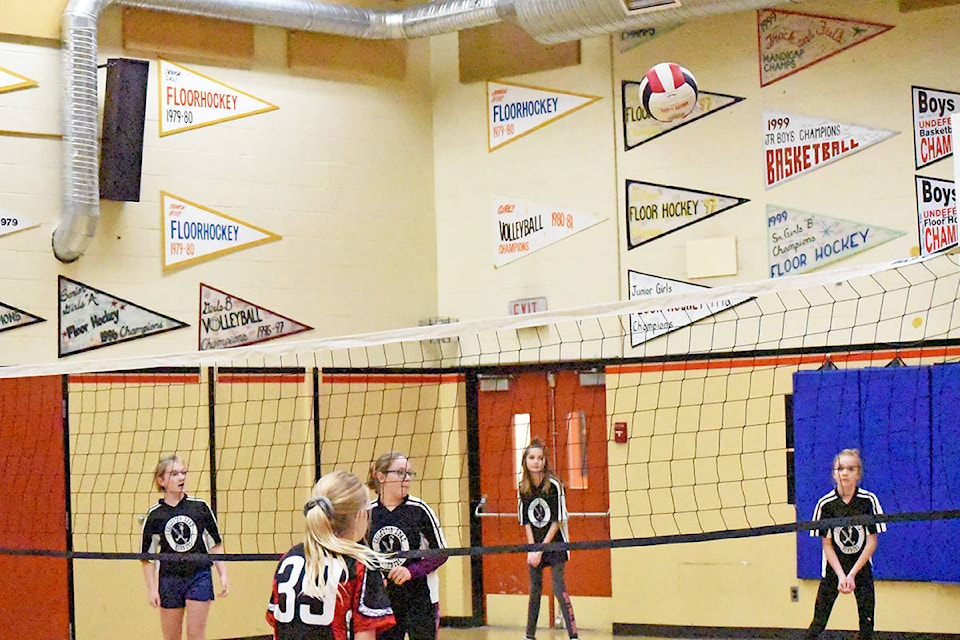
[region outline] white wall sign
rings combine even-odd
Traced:
[[[488,148],[490,152],[593,103],[601,97],[514,84],[494,82],[487,82],[487,108]]]
[[[526,298],[510,301],[508,307],[509,315],[523,315],[542,312],[547,310],[547,297],[535,297],[533,298]]]
[[[628,249],[632,249],[652,240],[747,202],[749,199],[640,181],[626,180],[626,207],[627,241]]]
[[[492,215],[494,239],[494,266],[501,267],[601,222],[605,219],[592,214],[576,212],[564,208],[525,202],[510,198],[494,196],[492,203]]]
[[[957,245],[958,225],[956,203],[956,189],[953,181],[915,176],[916,186],[919,243],[921,255],[926,256]]]
[[[246,346],[311,330],[312,328],[260,306],[205,284],[201,283],[200,287],[199,332],[199,350],[207,350]]]
[[[953,154],[951,116],[960,109],[960,93],[950,92],[914,86],[912,90],[912,105],[916,169],[919,169]]]

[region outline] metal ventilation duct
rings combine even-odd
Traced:
[[[689,21],[715,14],[749,10],[801,0],[633,0],[631,9],[621,0],[443,0],[398,10],[377,10],[303,0],[70,0],[62,16],[63,45],[62,52],[65,87],[62,114],[64,141],[63,164],[63,208],[61,221],[54,233],[52,242],[55,256],[66,263],[80,258],[95,235],[99,216],[99,136],[97,84],[97,42],[99,17],[106,7],[113,4],[365,39],[406,39],[432,36],[504,21],[514,22],[541,43],[550,44],[629,29]]]

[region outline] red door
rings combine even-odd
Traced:
[[[571,542],[610,539],[609,518],[605,392],[603,373],[568,371],[522,373],[500,378],[482,378],[478,402],[481,478],[481,493],[486,497],[481,509],[483,546],[526,544],[526,539],[518,520],[517,492],[519,457],[531,436],[547,444],[549,465],[565,485]],[[573,550],[565,574],[568,589],[573,596],[611,596],[610,550]],[[484,594],[527,594],[529,583],[525,553],[483,555]],[[543,585],[549,594],[550,581],[546,579]]]

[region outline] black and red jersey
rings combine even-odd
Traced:
[[[209,568],[213,563],[208,559],[189,559],[190,554],[205,554],[214,546],[222,542],[216,519],[209,505],[202,499],[184,496],[176,506],[170,506],[162,499],[151,507],[143,524],[141,553],[173,553],[185,555],[183,560],[164,560],[160,562],[159,575],[190,575],[201,569]]]

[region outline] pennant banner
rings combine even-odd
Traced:
[[[736,295],[707,303],[682,305],[682,307],[643,311],[630,314],[631,346],[635,347],[647,341],[663,335],[740,304],[750,299],[748,295]],[[645,299],[697,290],[710,289],[704,286],[651,275],[630,270],[628,273],[629,299]]]
[[[768,225],[768,252],[771,278],[807,272],[880,245],[903,235],[903,232],[858,222],[840,219],[767,205]]]
[[[912,104],[916,168],[920,169],[952,154],[952,138],[951,115],[957,112],[960,105],[960,93],[943,91],[913,86],[912,91]]]
[[[493,82],[487,81],[487,92],[488,150],[492,151],[593,103],[599,101],[600,97],[513,84]]]
[[[59,276],[59,315],[58,320],[59,358],[123,342],[131,341],[189,326],[182,322],[63,276]]]
[[[764,147],[765,185],[767,189],[780,183],[812,171],[894,136],[897,132],[869,128],[821,119],[778,112],[764,112]]]
[[[37,81],[4,68],[0,66],[0,93],[10,92],[21,89],[32,88],[39,86]]]
[[[642,105],[639,90],[640,82],[630,81],[622,81],[623,123],[625,152],[668,132],[743,101],[746,98],[722,94],[699,91],[697,105],[692,112],[683,118],[670,122],[660,122],[649,115]]]
[[[201,283],[200,287],[199,350],[219,349],[250,345],[311,330],[313,328],[220,290]]]
[[[20,309],[0,303],[0,332],[43,322],[45,322],[45,319],[30,314]]]
[[[681,23],[656,26],[649,26],[620,32],[619,37],[619,49],[621,53],[625,52],[646,43],[679,27]]]
[[[749,201],[744,198],[638,181],[626,180],[626,207],[627,239],[628,251],[654,239],[695,223]]]
[[[39,223],[19,215],[12,213],[0,208],[0,236],[8,235],[31,228],[39,226]]]
[[[500,267],[523,257],[601,222],[605,219],[592,214],[575,212],[550,206],[524,202],[513,199],[494,196],[492,209],[495,242],[494,251],[494,266]]]
[[[245,117],[276,110],[277,106],[172,62],[160,58],[158,62],[159,84],[159,124],[161,137]]]
[[[892,29],[893,25],[888,25],[773,9],[762,9],[757,11],[760,76],[761,88]]]
[[[234,251],[278,240],[281,236],[166,192],[161,192],[162,228],[164,235],[164,270],[184,267],[200,261],[215,258]]]
[[[958,244],[957,231],[956,189],[953,181],[915,176],[917,202],[919,243],[921,256],[927,256]]]

